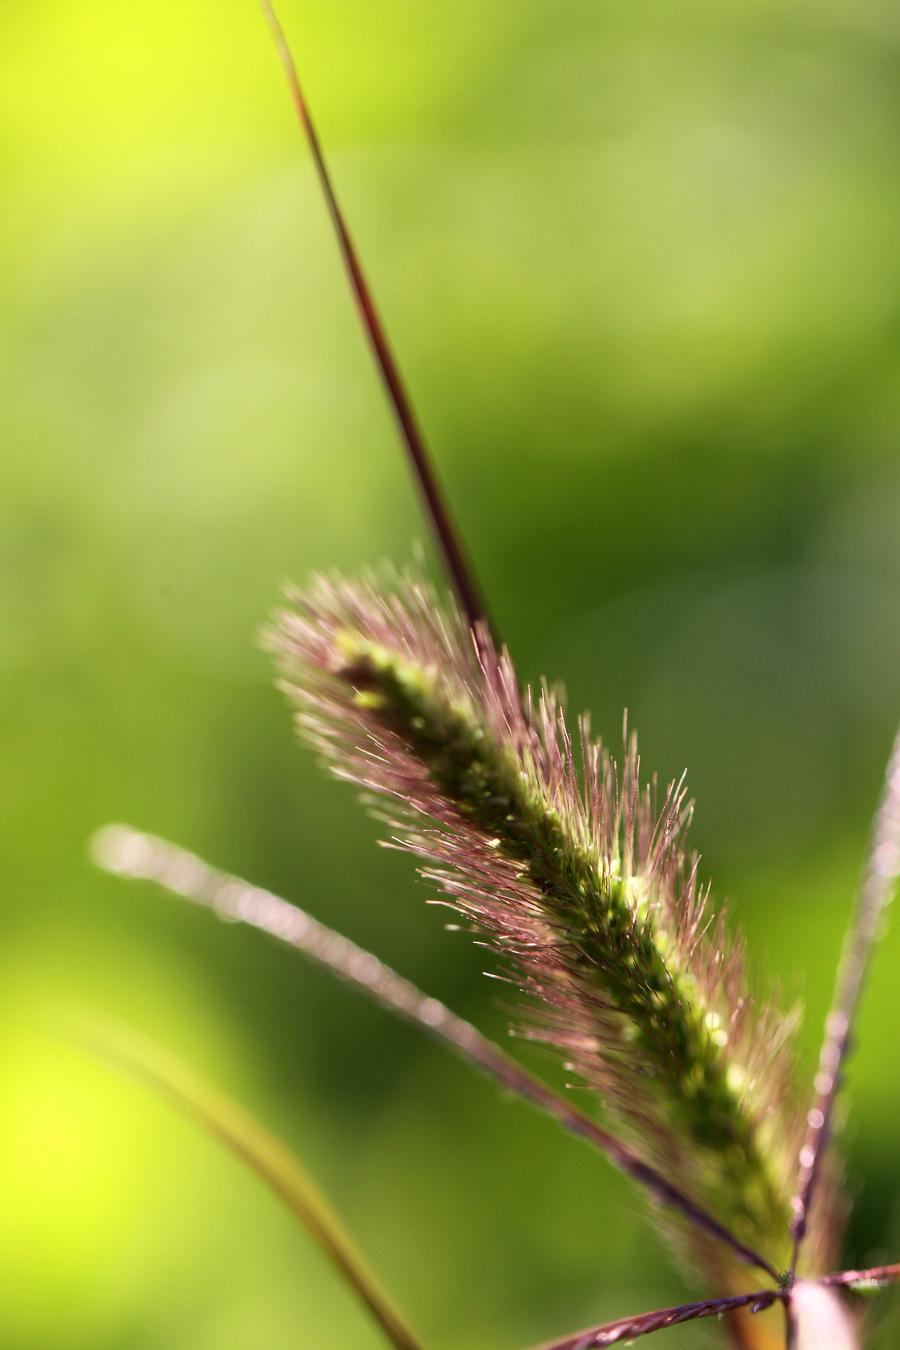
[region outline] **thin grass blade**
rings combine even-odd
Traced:
[[[294,106],[308,142],[364,329],[380,373],[417,481],[445,565],[471,628],[487,620],[487,610],[435,471],[407,391],[340,205],[285,34],[269,0],[260,0],[262,10],[272,33],[286,77]]]
[[[881,801],[874,818],[870,846],[851,922],[845,939],[831,1009],[828,1015],[815,1083],[815,1097],[807,1118],[807,1132],[799,1157],[800,1167],[795,1195],[792,1200],[792,1230],[795,1241],[792,1271],[796,1269],[822,1159],[830,1134],[834,1105],[841,1082],[841,1071],[849,1049],[854,1021],[874,946],[882,930],[885,911],[891,900],[900,868],[900,736],[898,732],[888,764]]]
[[[103,1056],[152,1087],[200,1125],[257,1174],[293,1212],[337,1270],[365,1304],[395,1350],[422,1350],[422,1344],[377,1281],[335,1211],[291,1151],[242,1107],[208,1083],[185,1064],[141,1034],[106,1017],[81,1014],[71,1020],[77,1035]]]
[[[152,881],[173,893],[210,909],[225,919],[242,921],[285,941],[386,1007],[418,1026],[499,1085],[553,1116],[569,1132],[590,1142],[649,1192],[655,1201],[681,1213],[688,1221],[728,1247],[745,1264],[757,1267],[777,1279],[772,1266],[585,1114],[520,1065],[470,1024],[390,969],[373,955],[278,896],[211,867],[197,856],[163,840],[122,825],[108,825],[92,840],[93,857],[104,870],[131,878]]]

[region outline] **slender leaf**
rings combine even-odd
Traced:
[[[143,1035],[104,1016],[82,1014],[73,1020],[77,1034],[105,1057],[148,1084],[191,1117],[262,1178],[302,1223],[327,1257],[368,1308],[395,1350],[422,1350],[422,1344],[381,1287],[330,1204],[290,1150],[241,1106],[205,1081],[188,1066]]]
[[[446,568],[471,628],[487,621],[487,611],[476,580],[434,469],[420,428],[338,199],[285,34],[269,0],[260,0],[262,10],[273,35],[297,115],[306,136],[339,245],[353,295],[417,482]]]
[[[831,1009],[828,1015],[815,1083],[815,1098],[807,1117],[808,1129],[800,1154],[797,1188],[792,1201],[792,1230],[795,1240],[792,1270],[796,1268],[821,1163],[830,1134],[835,1099],[841,1084],[841,1074],[850,1044],[853,1025],[875,943],[883,929],[883,917],[892,897],[900,867],[900,736],[898,732],[887,767],[881,801],[874,818],[868,855],[840,962]]]

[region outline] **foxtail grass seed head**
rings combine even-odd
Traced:
[[[324,755],[333,773],[380,797],[392,844],[425,860],[422,872],[495,947],[502,973],[524,991],[522,1029],[527,1037],[554,1046],[568,1067],[598,1098],[606,1121],[653,1167],[662,1168],[693,1200],[779,1266],[789,1261],[790,1203],[805,1122],[796,1087],[795,1017],[753,997],[745,974],[743,946],[714,912],[684,840],[692,809],[683,783],[670,786],[657,809],[654,786],[642,782],[635,738],[629,738],[620,767],[582,721],[576,748],[554,691],[521,692],[509,654],[496,649],[485,627],[475,633],[417,577],[368,578],[356,582],[318,577],[306,592],[293,591],[265,641],[277,658],[301,735]],[[820,1273],[832,1259],[836,1226],[833,1179],[821,1189],[804,1258],[811,1273]],[[696,1256],[708,1256],[699,1235],[692,1236]]]

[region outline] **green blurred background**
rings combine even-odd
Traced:
[[[298,1148],[431,1345],[446,1350],[515,1347],[682,1296],[629,1191],[606,1165],[355,995],[263,938],[92,870],[85,841],[112,818],[158,832],[298,901],[500,1036],[504,1022],[479,951],[430,907],[408,860],[375,848],[376,826],[297,747],[255,635],[286,579],[408,553],[424,526],[344,285],[327,220],[266,29],[253,1],[4,0],[0,13],[3,212],[0,221],[0,637],[3,881],[0,1005],[0,1344],[4,1350],[225,1350],[376,1346],[381,1342],[305,1236],[251,1176],[164,1105],[46,1029],[46,1009],[87,1000],[145,1029],[247,1103]],[[900,17],[889,0],[285,0],[283,9],[340,189],[491,605],[527,679],[558,678],[614,744],[626,703],[647,764],[667,779],[688,766],[704,869],[746,928],[759,970],[808,1003],[807,1044],[815,1043],[900,700]],[[900,1258],[897,928],[880,950],[851,1074],[850,1175],[857,1199],[847,1259]],[[665,1332],[671,1347],[706,1344],[707,1331]]]

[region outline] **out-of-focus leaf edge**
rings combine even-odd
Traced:
[[[187,1065],[143,1034],[97,1011],[66,1010],[63,1026],[72,1037],[109,1062],[148,1085],[190,1117],[257,1174],[291,1210],[374,1317],[396,1350],[423,1350],[422,1344],[381,1287],[333,1208],[289,1148],[240,1105],[206,1081]]]

